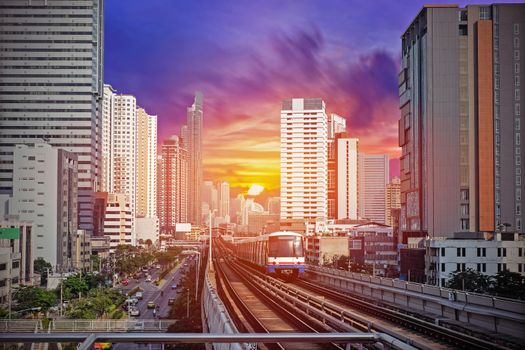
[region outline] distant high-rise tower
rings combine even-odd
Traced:
[[[229,183],[224,181],[219,183],[219,216],[223,218],[229,217],[230,213],[230,187]]]
[[[386,211],[385,213],[386,217],[386,221],[385,223],[389,226],[393,226],[393,217],[392,213],[393,209],[398,209],[401,207],[400,198],[400,180],[398,177],[394,177],[391,182],[387,184],[386,191]]]
[[[358,175],[359,187],[359,216],[372,221],[384,224],[386,220],[385,216],[386,206],[385,197],[386,186],[389,181],[389,157],[386,155],[374,155],[359,153]]]
[[[173,136],[164,141],[161,147],[161,153],[158,159],[158,202],[157,209],[161,234],[174,232],[176,223],[184,223],[188,222],[188,215],[187,211],[188,205],[188,183],[187,179],[188,169],[187,151],[181,147],[179,136]]]
[[[138,108],[137,113],[137,206],[136,216],[147,217],[157,217],[157,204],[157,116],[148,114],[143,108]]]
[[[100,114],[103,83],[103,0],[87,0],[74,7],[71,1],[2,1],[1,19],[2,33],[2,54],[0,58],[2,93],[0,99],[0,194],[13,194],[13,155],[15,145],[46,142],[51,145],[78,154],[78,190],[79,228],[93,231],[94,193],[99,185],[100,123]]]
[[[213,181],[204,181],[203,186],[202,197],[203,203],[206,203],[208,208],[212,213],[219,210],[218,199],[218,192]],[[204,213],[202,214],[208,215],[208,213]]]
[[[338,195],[337,186],[337,143],[336,138],[341,136],[341,134],[346,132],[346,119],[336,114],[332,113],[328,119],[328,175],[328,187],[327,214],[329,219],[334,219],[338,218],[337,211],[337,199]]]
[[[401,118],[399,124],[399,144],[402,148],[401,167],[401,206],[400,229],[403,235],[451,237],[457,231],[490,231],[503,230],[524,233],[523,203],[525,163],[522,159],[524,152],[521,104],[525,99],[525,90],[522,86],[524,66],[525,4],[495,4],[490,5],[470,5],[463,9],[455,5],[424,6],[402,36],[402,61],[399,83]]]
[[[327,194],[328,120],[324,101],[319,98],[295,98],[284,100],[282,104],[280,128],[281,134],[281,146],[280,150],[281,160],[281,226],[286,220],[295,221],[327,219]]]
[[[196,92],[194,103],[187,110],[187,135],[182,135],[188,139],[183,139],[188,152],[188,203],[188,219],[191,223],[199,225],[202,221],[202,192],[203,177],[202,154],[203,110],[203,96],[201,92]]]
[[[336,219],[358,219],[358,177],[358,148],[359,140],[355,138],[347,138],[345,134],[340,134],[335,140],[337,150],[336,155],[336,213]]]
[[[280,201],[281,201],[280,197],[270,197],[268,200],[268,207],[267,209],[269,214],[272,215],[280,215]]]

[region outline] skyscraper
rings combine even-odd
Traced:
[[[380,223],[385,223],[385,219],[386,204],[385,200],[386,196],[386,186],[389,181],[389,159],[387,155],[374,155],[359,153],[358,176],[359,180],[359,217]]]
[[[401,196],[400,191],[400,180],[398,177],[394,177],[387,185],[386,190],[386,210],[385,215],[386,219],[385,224],[389,226],[393,226],[394,220],[392,213],[394,209],[398,209],[401,207],[400,196]]]
[[[157,216],[157,123],[157,116],[148,114],[143,108],[137,108],[137,181],[136,186],[137,200],[137,207],[136,216],[152,218]]]
[[[203,202],[207,204],[209,209],[212,213],[219,210],[218,199],[218,193],[213,181],[204,181],[203,186],[202,198]],[[208,215],[208,213],[204,213],[202,214]]]
[[[280,197],[272,197],[268,198],[268,213],[271,214],[276,215],[274,214],[280,215]]]
[[[188,219],[191,223],[199,225],[202,221],[202,194],[201,192],[203,180],[202,153],[202,139],[203,117],[203,96],[201,92],[196,92],[194,103],[187,110],[187,135],[182,135],[184,139],[184,147],[186,147],[188,152]]]
[[[174,232],[175,224],[180,223],[186,223],[188,220],[188,214],[187,210],[188,206],[188,155],[186,150],[181,147],[180,138],[177,136],[172,136],[164,141],[161,147],[161,153],[158,159],[158,201],[157,208],[159,220],[160,231],[164,234]]]
[[[101,182],[105,184],[104,189],[107,192],[126,195],[133,218],[133,223],[136,213],[136,189],[137,157],[137,113],[136,100],[134,96],[125,94],[116,94],[111,87],[106,85],[103,105],[102,128],[102,135],[103,165],[106,169],[103,172],[106,178]]]
[[[525,25],[525,4],[495,4],[491,5],[470,5],[465,8],[454,6],[425,6],[419,13],[402,36],[402,67],[399,77],[401,116],[399,127],[399,144],[402,148],[401,167],[401,210],[400,227],[403,235],[432,236],[450,236],[459,231],[493,231],[505,228],[510,231],[523,232],[522,196],[524,183],[522,177],[524,164],[521,159],[523,153],[521,119],[521,103],[524,99],[524,89],[520,89],[523,66],[523,29]]]
[[[2,174],[0,181],[0,194],[13,194],[13,153],[15,144],[32,144],[44,140],[53,146],[78,154],[78,180],[79,224],[82,229],[92,230],[94,194],[98,186],[100,109],[103,85],[103,0],[90,0],[82,2],[82,6],[72,6],[70,2],[54,1],[40,2],[38,6],[22,0],[2,2],[1,24],[2,30],[2,50],[4,54],[0,56],[0,77],[3,87],[3,93],[0,98],[0,167]]]
[[[230,186],[228,182],[224,181],[219,183],[219,216],[223,218],[229,217],[228,218],[227,222],[229,222],[230,208]]]
[[[284,100],[282,104],[280,129],[281,133],[281,145],[280,149],[281,161],[281,221],[287,220],[298,221],[322,219],[327,219],[327,194],[328,120],[324,101],[319,98],[295,98]]]
[[[336,215],[335,219],[358,219],[358,170],[358,139],[354,138],[341,137],[337,137],[335,141],[337,149],[336,168]]]
[[[101,130],[101,140],[100,144],[101,154],[100,187],[100,191],[105,192],[110,192],[113,187],[113,138],[114,124],[113,126],[114,118],[114,108],[116,92],[111,85],[104,84],[103,91],[104,91],[102,103]]]
[[[337,143],[336,138],[341,136],[341,133],[346,132],[346,119],[336,114],[332,113],[328,119],[328,175],[328,187],[327,214],[329,219],[334,219],[338,218],[337,209],[337,199],[338,195],[337,184]]]

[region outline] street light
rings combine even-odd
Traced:
[[[195,300],[197,301],[198,294],[198,290],[200,274],[200,265],[201,253],[197,251],[194,252],[197,254],[198,254],[198,259],[195,263],[196,274],[195,283],[196,284],[195,291]]]
[[[189,318],[189,288],[187,288],[187,313],[186,317]]]

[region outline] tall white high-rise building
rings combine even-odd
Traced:
[[[187,206],[188,220],[192,223],[198,225],[202,222],[202,189],[203,177],[202,154],[203,110],[203,96],[201,92],[196,92],[194,103],[187,110],[187,124],[182,130],[182,146],[188,150],[188,197]]]
[[[93,218],[94,193],[98,186],[100,112],[103,82],[103,0],[85,0],[78,6],[72,6],[72,1],[38,1],[14,0],[2,2],[0,25],[2,33],[2,54],[0,58],[0,80],[3,84],[0,102],[0,194],[13,194],[13,172],[14,148],[16,144],[32,144],[43,141],[78,155],[78,182],[79,224],[81,229],[92,230]]]
[[[389,159],[388,155],[375,155],[359,153],[359,167],[358,171],[359,183],[359,217],[380,223],[385,223],[386,219],[385,215],[386,211],[386,186],[389,181]]]
[[[99,188],[101,192],[110,192],[113,187],[113,178],[112,174],[113,170],[113,149],[114,113],[114,108],[116,92],[111,85],[104,84],[104,95],[102,103],[101,134],[101,141],[100,145],[101,153],[100,188]]]
[[[224,181],[219,183],[219,216],[223,218],[227,218],[229,219],[225,222],[229,222],[230,208],[230,186],[228,182]]]
[[[116,94],[114,90],[110,87],[106,85],[103,106],[112,106],[103,109],[102,128],[102,149],[108,151],[108,159],[109,165],[106,173],[106,177],[102,182],[106,184],[104,190],[107,192],[126,195],[128,200],[133,219],[133,227],[136,211],[137,137],[137,111],[136,100],[134,96],[126,94]],[[107,130],[108,126],[112,129]]]
[[[281,174],[281,220],[311,220],[327,218],[327,170],[328,121],[325,103],[321,98],[294,98],[283,101],[281,112],[281,146],[280,150],[281,160],[280,164]]]
[[[358,219],[358,143],[358,139],[354,138],[338,138],[334,141],[337,143],[337,159],[336,163],[337,175],[337,219]]]
[[[137,197],[136,201],[137,205],[137,209],[136,213],[137,217],[145,217],[152,218],[157,216],[157,123],[157,116],[148,114],[143,108],[137,108],[137,174],[136,191]]]

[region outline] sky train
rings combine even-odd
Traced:
[[[234,252],[236,256],[258,266],[268,274],[274,274],[289,279],[294,279],[305,273],[304,239],[302,235],[297,233],[285,232],[276,232],[269,234],[256,237],[251,237],[235,242],[234,247]]]

